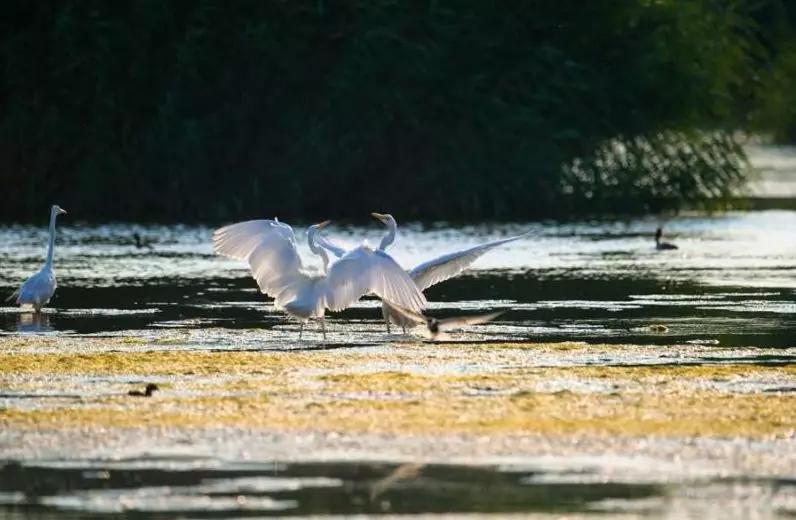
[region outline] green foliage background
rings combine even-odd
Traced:
[[[407,218],[529,218],[577,213],[655,211],[727,196],[743,179],[744,157],[730,132],[742,128],[795,138],[796,39],[791,24],[796,15],[786,0],[754,2],[709,0],[487,1],[175,0],[169,1],[9,0],[0,21],[0,187],[0,220],[39,219],[53,201],[85,219],[212,220],[254,216],[347,217],[379,209]]]

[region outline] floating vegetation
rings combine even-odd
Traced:
[[[37,406],[14,407],[15,399],[8,396],[0,416],[3,428],[124,428],[144,426],[196,427],[248,427],[282,430],[344,431],[402,434],[443,433],[515,435],[618,436],[782,437],[796,431],[796,417],[789,413],[794,396],[775,389],[789,386],[796,377],[796,365],[726,362],[638,364],[639,359],[624,355],[623,348],[639,354],[644,347],[568,344],[485,344],[445,348],[414,345],[378,350],[291,352],[238,352],[166,351],[0,354],[0,381],[31,393],[74,390],[74,381],[93,378],[79,403],[51,405],[45,399]],[[125,377],[133,381],[152,376],[168,379],[172,383],[153,400],[131,402],[117,389]],[[531,361],[536,357],[577,359],[595,353],[612,353],[618,363],[571,363],[567,366],[542,366]],[[462,365],[473,367],[464,372],[457,367]]]

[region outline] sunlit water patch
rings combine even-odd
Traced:
[[[501,310],[506,312],[493,323],[450,335],[449,340],[554,340],[646,341],[661,344],[695,341],[716,342],[721,345],[791,346],[796,342],[796,211],[736,212],[714,216],[686,215],[666,222],[666,239],[678,243],[678,251],[655,251],[652,235],[660,222],[651,218],[632,221],[597,220],[566,223],[492,224],[473,226],[402,224],[398,239],[390,251],[406,268],[439,255],[503,237],[525,233],[529,236],[485,254],[465,275],[428,289],[429,314],[440,317]],[[269,300],[258,292],[243,263],[220,258],[211,253],[211,227],[110,225],[104,226],[73,226],[64,218],[58,230],[56,261],[59,290],[44,316],[32,316],[12,307],[0,307],[0,325],[6,334],[140,334],[144,331],[170,331],[201,328],[226,331],[232,338],[236,330],[258,328],[265,342],[295,341],[299,326],[271,307]],[[0,292],[9,293],[40,266],[46,240],[44,227],[8,226],[0,228]],[[329,341],[374,344],[397,338],[386,334],[378,300],[363,300],[356,307],[329,317]],[[329,230],[330,237],[352,245],[365,240],[377,244],[383,231],[375,224],[367,227],[341,226]],[[302,226],[295,226],[302,255],[310,265],[320,265],[307,249]],[[136,248],[132,234],[139,233],[152,248]],[[319,334],[312,323],[305,330],[305,340]]]

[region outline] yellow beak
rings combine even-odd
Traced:
[[[316,225],[315,227],[318,229],[322,229],[328,226],[333,221],[329,220],[327,220],[317,224]]]
[[[372,212],[371,215],[372,216],[377,219],[381,221],[383,221],[386,219],[386,215],[374,212]]]

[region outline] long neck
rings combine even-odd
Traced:
[[[381,241],[379,247],[380,250],[385,250],[388,246],[394,242],[396,236],[397,226],[394,220],[390,220],[387,225],[388,225],[388,231]]]
[[[316,230],[313,229],[308,232],[308,241],[310,249],[313,253],[321,257],[323,264],[323,271],[325,275],[328,271],[329,257],[324,249],[318,246],[315,242],[315,236]]]
[[[45,266],[51,267],[52,265],[54,253],[55,235],[56,212],[51,212],[51,216],[49,226],[49,243]]]

